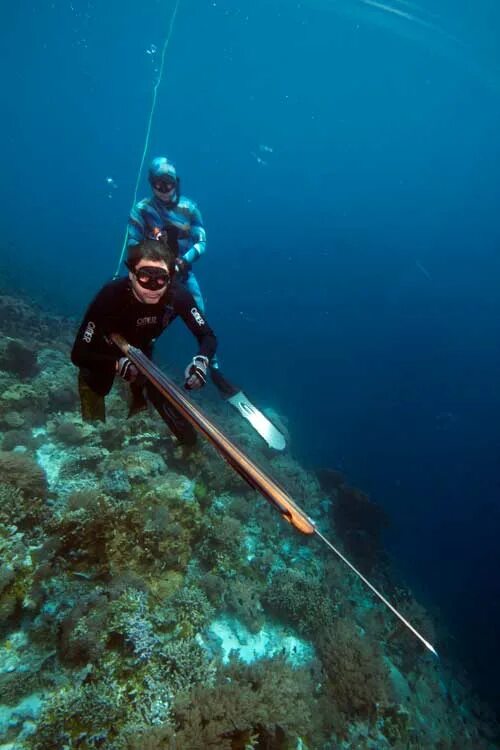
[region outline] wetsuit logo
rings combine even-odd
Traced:
[[[199,326],[201,326],[205,325],[205,322],[203,318],[196,307],[192,307],[190,311]]]
[[[157,320],[157,316],[149,316],[137,319],[136,325],[140,327],[142,326],[156,324]]]
[[[91,321],[89,321],[83,335],[83,340],[87,343],[91,343],[95,330],[95,324]]]

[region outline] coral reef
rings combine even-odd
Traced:
[[[151,410],[127,419],[127,389],[119,383],[108,397],[106,424],[85,425],[78,414],[75,372],[68,360],[73,324],[16,298],[0,296],[0,695],[0,744],[11,750],[95,750],[206,750],[364,750],[435,748],[441,750],[493,750],[498,741],[498,727],[459,674],[455,662],[434,662],[338,560],[312,540],[298,535],[203,442],[186,457]],[[440,635],[427,612],[393,574],[383,552],[382,533],[386,519],[361,491],[348,486],[342,475],[324,469],[317,477],[306,471],[290,454],[274,455],[226,403],[204,396],[204,408],[300,502],[328,535],[366,569],[373,569],[377,582],[401,610],[432,641]]]
[[[26,345],[23,341],[16,339],[8,338],[10,339],[3,339],[0,346],[0,369],[17,376],[22,379],[26,379],[35,376],[39,370],[37,355],[36,350],[31,346]]]
[[[336,530],[342,540],[347,554],[351,556],[356,563],[362,566],[364,571],[370,572],[379,560],[382,554],[382,530],[388,526],[388,518],[382,508],[371,501],[366,494],[343,483],[337,490],[333,506],[333,517]]]
[[[272,613],[296,625],[299,632],[306,634],[313,635],[329,627],[336,617],[335,595],[328,592],[324,583],[308,577],[303,571],[288,570],[277,572],[271,579],[264,596],[264,602]]]

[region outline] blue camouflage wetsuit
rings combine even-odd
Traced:
[[[138,202],[132,210],[128,224],[128,235],[127,246],[133,246],[145,239],[156,239],[155,230],[167,231],[169,237],[173,235],[178,245],[178,257],[188,264],[188,271],[182,281],[193,296],[200,311],[204,313],[205,309],[204,302],[198,282],[191,269],[191,265],[206,251],[206,235],[201,214],[195,202],[182,195],[167,204],[153,195]]]

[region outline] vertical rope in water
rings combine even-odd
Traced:
[[[153,93],[152,102],[140,164],[135,185],[133,200],[131,210],[137,202],[137,194],[146,156],[148,150],[153,118],[156,106],[158,90],[162,79],[163,72],[166,55],[172,34],[178,10],[181,0],[177,0],[170,21],[168,32],[163,45],[160,64],[159,73],[153,88]],[[121,253],[118,264],[113,278],[116,278],[119,274],[127,246],[128,234],[128,226],[126,227]]]

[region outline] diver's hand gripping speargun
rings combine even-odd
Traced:
[[[336,547],[318,531],[315,524],[281,487],[267,474],[244,454],[224,433],[209,420],[205,414],[187,398],[179,387],[174,383],[140,350],[132,346],[119,334],[112,334],[111,339],[123,353],[153,385],[183,416],[188,422],[210,442],[231,466],[249,485],[260,493],[272,506],[276,508],[283,518],[301,532],[308,535],[315,534],[341,559],[433,654],[437,655],[434,648],[362,574]]]

